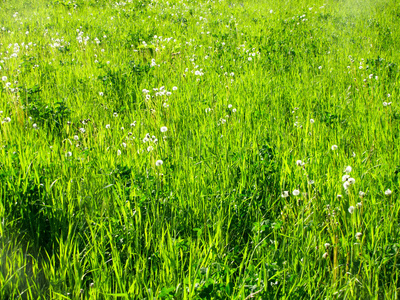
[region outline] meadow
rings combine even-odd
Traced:
[[[102,0],[1,0],[0,9],[0,299],[397,299],[399,290],[400,204],[400,94],[400,2],[395,0],[141,0],[110,1]]]

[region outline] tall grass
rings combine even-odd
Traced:
[[[399,256],[400,110],[398,103],[400,43],[399,25],[400,3],[394,0],[338,1],[211,1],[195,0],[123,1],[85,0],[67,1],[12,0],[0,2],[0,152],[0,299],[394,299],[398,297]]]

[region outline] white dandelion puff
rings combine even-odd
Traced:
[[[157,168],[158,167],[162,165],[163,163],[163,161],[161,160],[157,160],[156,163]]]

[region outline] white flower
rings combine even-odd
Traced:
[[[331,150],[335,151],[336,149],[337,151],[338,146],[337,145],[333,145],[331,148]]]
[[[347,190],[351,184],[347,181],[345,182],[344,182],[343,186],[345,190]]]
[[[248,61],[252,61],[252,57],[248,57]]]
[[[39,128],[38,127],[36,123],[35,123],[31,126],[35,129]]]
[[[390,196],[392,193],[393,192],[389,189],[388,189],[384,192],[386,196]]]
[[[168,128],[167,130],[167,127],[164,126],[160,128],[160,130],[162,133],[167,132]]]
[[[157,167],[162,165],[163,163],[163,161],[162,160],[158,160],[157,159],[156,164]]]
[[[110,124],[106,124],[105,128],[108,129],[110,128]]]
[[[348,209],[349,213],[352,214],[354,212],[355,208],[354,206],[350,206]]]
[[[79,140],[79,136],[78,135],[74,135],[74,140],[78,141]]]
[[[232,104],[229,104],[228,107],[229,109],[232,108]]]
[[[154,148],[152,146],[148,146],[147,149],[148,152],[152,151]]]
[[[2,79],[2,81],[7,81],[7,76],[3,76]]]
[[[102,96],[105,94],[103,92],[99,92],[99,95]]]
[[[289,192],[287,191],[283,191],[282,195],[281,196],[282,198],[286,198],[289,197]]]
[[[136,121],[135,121],[129,125],[132,127],[135,127],[136,125]]]
[[[322,68],[322,66],[320,66],[317,68],[321,70]]]
[[[383,102],[383,106],[387,107],[386,106],[389,104],[387,102]]]
[[[330,244],[329,243],[325,243],[324,246],[327,250],[330,246]]]
[[[361,238],[362,237],[362,233],[361,232],[357,232],[355,235],[355,236],[357,240]]]
[[[350,184],[354,184],[355,183],[355,179],[353,178],[349,178],[348,181]]]
[[[342,197],[341,193],[340,195],[339,193],[337,196],[338,199],[341,199]]]
[[[327,259],[328,257],[328,253],[326,252],[322,255],[323,259]]]
[[[118,117],[118,113],[116,112],[114,112],[113,115],[113,117]]]
[[[365,196],[365,192],[361,191],[359,191],[359,195],[361,198]]]
[[[81,133],[85,133],[86,130],[84,128],[80,128],[79,130]]]
[[[67,152],[66,155],[66,157],[68,157],[72,156],[72,152]]]
[[[172,89],[174,91],[176,91],[178,89],[175,85]]]
[[[356,207],[357,205],[357,208],[361,208],[362,206],[362,202],[358,202],[360,203],[357,203]]]
[[[125,142],[124,142],[120,145],[125,148],[127,147],[125,146],[127,146]]]
[[[297,196],[301,193],[300,192],[299,190],[295,190],[291,193],[295,196]]]
[[[237,109],[235,108],[231,110],[233,111],[231,112],[236,113]]]
[[[350,173],[352,171],[352,167],[351,166],[347,166],[344,171],[346,173]]]
[[[297,160],[296,163],[297,166],[302,166],[303,164],[304,163],[300,160]]]
[[[121,154],[121,150],[118,149],[117,151],[117,155],[120,156]]]
[[[316,121],[314,119],[310,119],[310,123],[312,124]]]
[[[347,181],[350,177],[350,175],[346,175],[348,174],[342,176],[342,182],[343,182]]]

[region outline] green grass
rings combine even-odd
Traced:
[[[282,1],[233,1],[175,0],[110,2],[102,0],[50,1],[44,0],[0,1],[0,220],[0,299],[271,299],[397,299],[399,290],[400,144],[399,70],[400,48],[400,2],[394,0]],[[348,165],[354,184],[344,183],[342,177]]]

